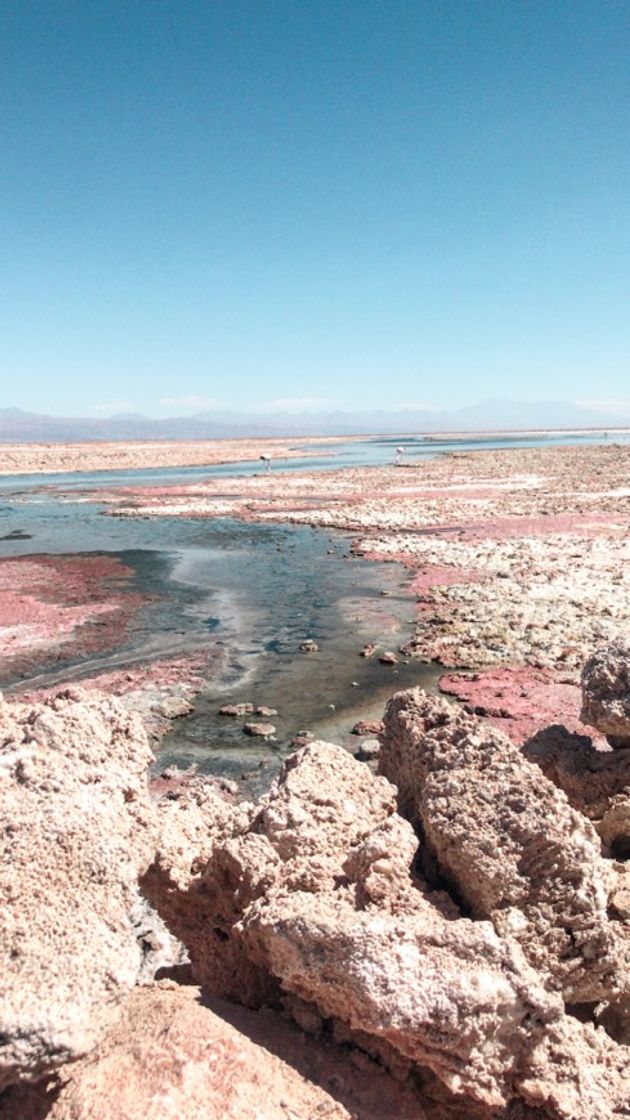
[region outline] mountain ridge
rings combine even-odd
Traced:
[[[605,411],[599,411],[562,401],[526,403],[504,399],[494,399],[450,410],[384,410],[266,413],[202,412],[189,416],[154,418],[135,413],[128,413],[99,418],[46,415],[12,407],[0,408],[0,442],[64,442],[93,440],[176,439],[209,439],[284,436],[290,437],[398,434],[423,434],[518,430],[622,429],[630,426],[630,417]]]

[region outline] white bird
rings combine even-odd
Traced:
[[[396,448],[396,458],[395,460],[398,465],[402,460],[402,458],[405,452],[405,446],[400,446]]]
[[[266,464],[266,470],[269,472],[271,469],[271,455],[265,453],[260,455],[259,459]]]

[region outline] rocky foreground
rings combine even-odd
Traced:
[[[582,727],[593,727],[594,738],[571,734],[558,710],[553,724],[519,746],[488,720],[418,690],[396,694],[385,709],[377,774],[336,745],[310,742],[286,760],[281,776],[258,803],[239,802],[210,779],[171,773],[150,787],[148,738],[138,716],[95,693],[67,690],[39,704],[3,703],[0,709],[0,795],[3,805],[0,1115],[38,1120],[161,1120],[176,1117],[257,1120],[611,1120],[629,1115],[630,942],[630,646],[618,640],[588,659],[582,670]]]

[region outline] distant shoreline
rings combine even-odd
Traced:
[[[361,434],[277,437],[216,438],[205,440],[183,439],[52,441],[0,443],[0,477],[44,474],[79,473],[172,467],[213,466],[232,463],[254,461],[266,452],[276,459],[308,458],[310,446],[379,440],[421,439],[429,445],[446,439],[455,442],[511,437],[516,439],[540,436],[583,436],[607,434],[611,436],[630,434],[630,427],[608,428],[601,427],[575,428],[552,428],[502,429],[432,432],[365,433]]]
[[[126,470],[167,467],[208,466],[258,460],[263,448],[276,459],[307,458],[310,452],[295,447],[296,442],[303,444],[331,443],[335,437],[308,437],[297,440],[266,437],[231,440],[145,440],[49,442],[0,444],[0,477],[23,475]]]

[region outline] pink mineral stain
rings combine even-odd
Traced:
[[[457,673],[446,673],[440,678],[439,685],[442,691],[469,705],[475,713],[486,717],[519,745],[541,729],[555,723],[563,724],[570,732],[590,736],[595,743],[601,740],[595,732],[580,722],[581,693],[578,685],[560,681],[554,671],[521,667],[493,669],[468,675]]]

